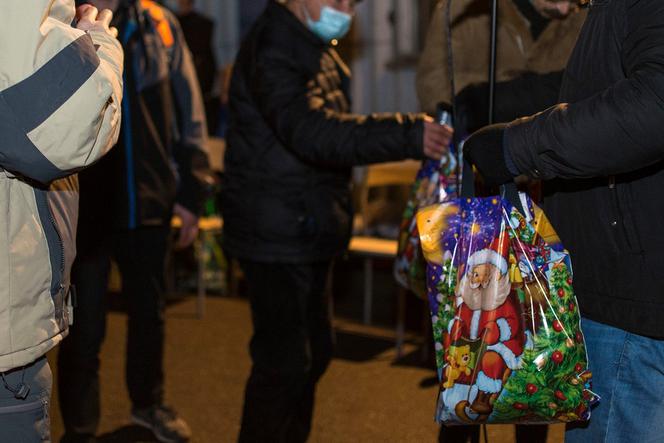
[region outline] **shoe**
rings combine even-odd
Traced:
[[[168,407],[163,405],[159,405],[141,409],[132,408],[131,419],[134,424],[150,429],[158,441],[164,443],[181,443],[188,442],[191,436],[191,431],[187,423]]]
[[[484,415],[489,415],[494,410],[490,403],[490,394],[479,390],[476,398],[470,407],[473,411],[479,414]]]

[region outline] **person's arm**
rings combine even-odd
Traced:
[[[541,113],[512,123],[505,131],[505,147],[519,172],[546,179],[557,177],[564,178],[585,178],[625,173],[643,168],[664,160],[664,65],[664,2],[657,0],[625,1],[626,36],[622,44],[622,66],[627,77],[609,88],[585,100],[570,104],[560,104]]]
[[[7,43],[3,47],[3,65],[0,69],[5,79],[10,78],[10,86],[0,92],[0,131],[3,141],[0,145],[0,167],[10,172],[44,183],[66,176],[96,161],[116,143],[120,126],[120,105],[122,97],[122,76],[123,52],[118,41],[101,27],[92,27],[88,33],[70,26],[75,14],[73,3],[67,0],[55,0],[37,17],[30,8],[37,9],[20,0],[12,0],[4,4],[0,20],[0,27]]]
[[[179,180],[176,202],[194,215],[202,214],[204,200],[210,186],[209,176],[209,165],[207,147],[207,129],[204,106],[201,92],[191,54],[189,50],[178,22],[171,14],[167,12],[167,17],[173,32],[174,41],[171,50],[170,79],[177,109],[177,117],[179,133],[179,139],[174,151],[174,158],[178,166]]]
[[[310,90],[309,79],[295,60],[274,44],[264,48],[257,56],[254,74],[250,79],[253,97],[263,117],[284,146],[290,149],[299,157],[308,162],[333,166],[350,166],[423,157],[423,117],[403,114],[370,115],[366,116],[335,112],[324,107],[325,101]]]
[[[448,69],[448,48],[446,22],[447,1],[439,1],[435,8],[427,33],[422,53],[419,60],[416,75],[416,90],[421,109],[431,115],[435,114],[436,106],[439,102],[451,103],[452,98],[451,87]]]

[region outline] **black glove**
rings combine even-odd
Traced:
[[[518,173],[512,173],[510,169],[515,172],[515,167],[512,163],[508,169],[508,159],[506,158],[503,143],[504,132],[507,125],[503,123],[484,127],[470,136],[465,142],[463,148],[464,157],[477,168],[487,185],[492,186],[501,185],[512,181]]]
[[[466,133],[471,133],[487,125],[488,123],[488,103],[489,89],[487,83],[471,84],[462,89],[455,97],[456,111],[456,116]]]

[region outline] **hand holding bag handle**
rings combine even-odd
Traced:
[[[463,162],[462,182],[460,196],[462,198],[475,198],[475,176],[472,165],[465,158]],[[516,184],[511,182],[500,186],[500,196],[510,202],[522,215],[526,216],[527,212],[520,197]]]

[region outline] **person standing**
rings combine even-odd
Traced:
[[[457,95],[468,86],[486,83],[488,75],[491,9],[490,2],[478,2],[470,0],[452,0],[450,7],[451,30],[447,25],[448,0],[440,0],[434,10],[422,53],[418,64],[416,86],[421,109],[433,115],[439,102],[451,104],[453,95]],[[496,78],[499,83],[523,76],[537,74],[549,74],[561,71],[565,66],[586,16],[585,11],[580,10],[569,1],[539,0],[511,0],[499,3],[498,13]],[[499,114],[502,108],[525,98],[526,105],[533,100],[520,96],[518,101],[497,97],[496,110]],[[455,91],[451,91],[451,81],[448,63],[449,45],[452,45]],[[546,96],[555,102],[560,84],[559,80]],[[537,88],[547,87],[551,82],[546,82]],[[488,95],[483,100],[488,105]],[[447,40],[451,32],[451,43]]]
[[[241,442],[304,442],[310,433],[316,386],[332,358],[332,341],[330,320],[324,296],[332,259],[347,248],[351,230],[350,178],[352,166],[408,158],[441,157],[449,145],[452,130],[423,116],[397,114],[381,115],[354,115],[350,113],[349,82],[350,73],[331,43],[343,37],[351,25],[355,2],[351,0],[272,0],[244,40],[234,65],[230,89],[230,124],[228,134],[222,202],[224,222],[224,247],[228,254],[238,259],[246,277],[252,312],[254,332],[250,347],[253,364],[246,388],[242,423],[239,438]]]
[[[664,313],[664,279],[661,271],[663,238],[660,231],[664,217],[664,125],[664,3],[656,0],[590,1],[588,16],[565,71],[559,104],[537,114],[508,123],[487,127],[472,135],[466,142],[467,156],[489,184],[503,184],[520,174],[543,180],[543,208],[560,238],[570,252],[574,270],[574,288],[579,304],[593,382],[592,388],[601,398],[588,423],[568,427],[566,442],[628,442],[661,441],[663,429],[662,388],[664,384],[664,335],[661,324]]]
[[[70,268],[76,252],[74,243],[78,210],[78,182],[76,173],[92,164],[109,151],[117,139],[120,129],[123,53],[116,38],[117,30],[109,27],[112,17],[111,11],[85,7],[75,10],[73,0],[31,1],[9,0],[3,3],[0,19],[0,213],[0,248],[3,252],[0,264],[0,438],[2,442],[50,441],[49,415],[52,375],[45,354],[63,340],[70,324],[72,299]],[[76,17],[76,27],[70,26]]]
[[[79,254],[71,273],[78,292],[78,304],[74,312],[77,319],[71,330],[71,337],[64,344],[58,357],[60,404],[65,430],[62,442],[94,441],[100,415],[99,396],[99,354],[105,331],[105,301],[111,257],[117,262],[122,278],[122,292],[126,296],[128,319],[126,379],[132,406],[131,418],[134,423],[151,429],[157,439],[164,442],[188,441],[191,430],[175,411],[164,404],[163,392],[164,304],[164,284],[165,258],[169,252],[170,224],[173,213],[181,218],[182,226],[175,247],[190,245],[197,233],[197,215],[201,212],[208,164],[206,150],[206,127],[201,95],[191,57],[175,17],[152,1],[93,0],[92,4],[113,10],[126,58],[123,127],[118,145],[111,154],[81,176],[81,213],[77,244]]]

